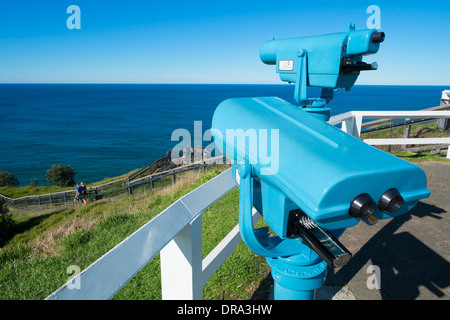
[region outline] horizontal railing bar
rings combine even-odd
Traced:
[[[382,121],[389,121],[398,119],[413,118],[415,117],[420,118],[446,118],[450,117],[450,111],[430,111],[425,110],[421,111],[352,111],[337,115],[330,118],[328,122],[333,125],[334,125],[357,116],[368,119],[389,118]],[[366,123],[362,125],[368,125]]]
[[[379,123],[389,122],[395,119],[381,119],[379,120],[375,120],[362,124],[362,127],[369,127],[371,126],[381,124]],[[433,111],[448,110],[450,107],[450,105],[440,105],[435,107],[427,108],[420,111]]]
[[[363,139],[362,141],[370,145],[409,145],[413,144],[417,145],[424,144],[450,144],[450,138],[394,138],[387,138],[385,139]]]
[[[360,127],[365,128],[369,127],[369,129],[362,131],[361,130],[361,134],[390,129],[392,128],[401,127],[409,125],[419,124],[423,123],[432,122],[436,121],[438,119],[432,118],[425,118],[427,119],[419,118],[421,119],[407,120],[395,123],[391,122],[385,125],[376,127],[370,128],[372,126],[363,125]],[[385,121],[381,122],[385,124]]]
[[[445,118],[450,116],[450,111],[352,111],[352,114],[356,116],[361,116],[367,119],[375,119],[383,117],[388,117],[392,119],[396,119],[413,118],[415,117],[420,118]]]

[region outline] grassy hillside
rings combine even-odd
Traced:
[[[33,186],[27,185],[29,186],[17,187],[10,187],[4,186],[0,187],[0,194],[13,198],[17,198],[25,196],[38,195],[53,193],[64,191],[75,190],[75,187],[69,187],[47,186]],[[87,187],[92,187],[100,185],[125,178],[139,170],[137,169],[123,175],[111,178],[106,178],[100,181],[93,183],[87,185]]]
[[[189,171],[179,177],[176,184],[165,189],[151,193],[144,193],[110,202],[97,202],[78,207],[49,209],[41,211],[13,214],[17,224],[14,236],[5,247],[0,248],[0,299],[43,299],[67,281],[68,277],[67,268],[74,265],[82,270],[112,248],[179,198],[225,170],[214,168],[204,173],[197,171]],[[262,282],[262,289],[266,290],[269,285],[265,279],[270,271],[263,258],[255,255],[242,242],[204,288],[204,299],[250,299]],[[238,190],[234,189],[203,214],[203,255],[205,256],[238,222]],[[159,254],[144,268],[116,295],[113,299],[161,299],[159,259]]]

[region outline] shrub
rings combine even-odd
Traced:
[[[70,165],[65,166],[61,164],[56,165],[52,165],[50,169],[46,172],[46,178],[47,182],[53,185],[64,187],[70,187],[75,185],[74,177],[76,172]]]
[[[3,198],[0,198],[0,246],[1,246],[9,240],[13,232],[13,228],[15,224],[15,222],[12,217],[12,216],[9,212],[6,202]]]
[[[3,186],[16,187],[19,183],[19,182],[12,173],[4,172],[0,171],[0,187]]]
[[[36,187],[38,182],[39,181],[35,178],[33,179],[31,179],[29,185],[31,187]]]

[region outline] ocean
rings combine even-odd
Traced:
[[[0,84],[0,120],[1,136],[0,171],[13,173],[22,186],[28,185],[31,179],[38,179],[38,185],[45,185],[45,172],[54,164],[71,165],[76,171],[75,180],[89,183],[124,174],[134,169],[145,167],[174,147],[180,141],[171,141],[172,132],[177,129],[186,129],[193,133],[195,121],[202,121],[203,132],[210,127],[212,116],[217,105],[226,98],[241,97],[276,96],[293,103],[293,85],[284,84],[276,85],[170,84]],[[353,110],[419,110],[439,105],[441,92],[449,87],[431,86],[354,86],[350,92],[338,91],[330,105],[333,115]],[[311,97],[318,96],[319,90],[310,89]]]

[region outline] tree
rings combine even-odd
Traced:
[[[12,173],[4,172],[0,171],[0,187],[5,186],[16,187],[19,183],[19,182]]]
[[[63,187],[68,187],[75,185],[74,175],[75,177],[76,170],[69,165],[65,166],[61,164],[56,165],[52,165],[50,169],[46,172],[46,179],[48,183],[58,186]]]
[[[12,216],[9,212],[5,199],[0,197],[0,248],[4,243],[10,239],[12,234],[14,225],[15,225],[15,221],[13,220]]]

